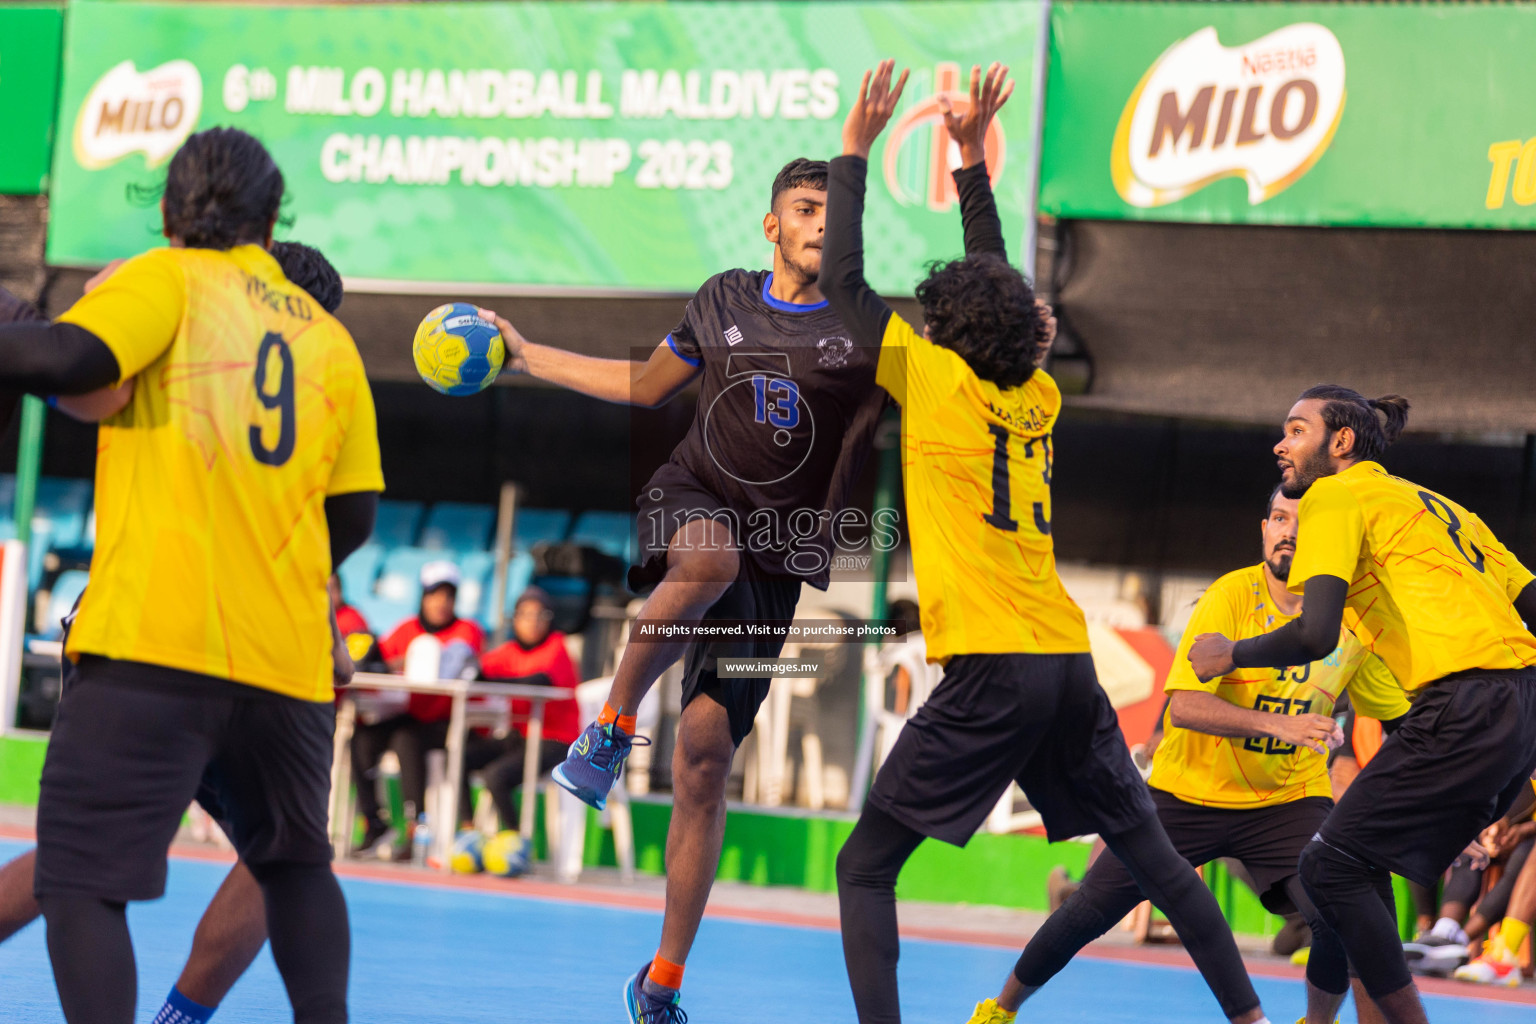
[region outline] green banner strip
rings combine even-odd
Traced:
[[[63,24],[63,8],[55,4],[0,3],[0,110],[4,111],[3,141],[0,145],[0,194],[19,195],[38,194],[46,190],[58,96]]]
[[[1536,7],[1524,5],[1395,5],[1064,2],[1053,9],[1040,210],[1061,217],[1270,224],[1491,228],[1536,227],[1536,79]]]
[[[949,164],[953,158],[935,100],[941,91],[960,96],[971,64],[1011,63],[1019,87],[997,121],[990,159],[1007,237],[1021,239],[1029,209],[1035,88],[1031,71],[1041,23],[1039,2],[731,3],[452,3],[294,7],[80,1],[71,4],[59,129],[68,140],[55,154],[48,256],[56,264],[95,265],[155,245],[159,216],[153,202],[131,202],[129,186],[154,186],[180,142],[193,130],[228,123],[256,133],[274,153],[288,180],[292,237],[321,247],[352,282],[435,282],[622,291],[691,291],[722,268],[767,266],[772,252],[761,227],[775,173],[794,157],[828,158],[838,152],[841,122],[863,71],[886,56],[913,70],[903,105],[873,156],[867,228],[870,280],[883,291],[905,292],[921,277],[924,262],[962,250]]]

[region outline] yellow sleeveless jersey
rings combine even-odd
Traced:
[[[144,662],[223,678],[309,701],[331,700],[331,639],[326,581],[331,569],[324,499],[331,494],[383,490],[374,408],[360,357],[348,332],[284,274],[260,246],[241,246],[231,250],[159,249],[130,260],[59,319],[90,330],[113,350],[124,379],[137,378],[132,402],[100,427],[96,481],[97,540],[89,581],[67,651]]]
[[[1236,706],[1270,713],[1331,715],[1339,695],[1347,688],[1358,713],[1386,721],[1407,713],[1410,705],[1397,681],[1380,660],[1367,652],[1347,630],[1341,630],[1340,644],[1328,657],[1304,666],[1280,668],[1242,668],[1206,683],[1197,679],[1187,657],[1196,636],[1215,631],[1236,640],[1262,635],[1294,619],[1275,610],[1262,564],[1227,574],[1216,582],[1201,597],[1186,628],[1164,690],[1195,690],[1213,693]],[[1165,712],[1165,737],[1155,753],[1149,784],[1192,804],[1233,809],[1263,807],[1313,796],[1332,796],[1325,756],[1307,748],[1298,748],[1273,738],[1229,738],[1173,727],[1167,716]]]
[[[883,336],[876,380],[902,405],[903,466],[908,527],[928,660],[941,662],[958,653],[1078,653],[1090,650],[1084,618],[1058,578],[1051,534],[1051,432],[1062,406],[1059,388],[1044,371],[1038,371],[1022,386],[1005,390],[979,378],[958,354],[929,342],[893,313]]]
[[[1288,584],[1298,594],[1311,576],[1330,575],[1349,581],[1344,622],[1367,648],[1380,657],[1409,693],[1457,671],[1515,669],[1536,664],[1536,637],[1526,629],[1511,602],[1534,577],[1474,514],[1442,496],[1386,472],[1378,463],[1366,461],[1313,483],[1299,504],[1299,536]]]

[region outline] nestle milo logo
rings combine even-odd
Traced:
[[[1111,173],[1116,190],[1126,202],[1141,208],[1172,203],[1224,177],[1245,178],[1251,205],[1261,203],[1293,184],[1317,162],[1332,140],[1345,104],[1345,60],[1339,42],[1328,28],[1314,23],[1297,23],[1241,46],[1223,47],[1214,27],[1207,27],[1174,44],[1152,64],[1128,100],[1118,123],[1111,152]]]
[[[109,70],[89,91],[77,115],[72,143],[77,161],[86,169],[100,169],[135,152],[142,152],[150,168],[168,159],[195,128],[201,110],[202,84],[196,66],[185,60],[174,60],[140,73],[131,61],[123,61]]]

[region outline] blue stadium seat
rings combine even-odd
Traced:
[[[344,598],[349,604],[364,596],[373,594],[374,585],[384,558],[384,549],[380,544],[370,542],[364,545],[348,557],[337,570]]]
[[[418,607],[416,603],[395,601],[372,594],[358,596],[356,600],[349,599],[349,603],[361,614],[373,635],[377,638],[381,639],[387,636],[401,623],[417,615]]]
[[[70,610],[85,588],[88,578],[88,573],[78,570],[71,570],[60,574],[54,582],[51,592],[48,606],[46,627],[42,634],[46,639],[58,639],[62,634],[62,619]]]
[[[36,501],[36,508],[52,513],[77,512],[82,515],[91,507],[93,486],[90,480],[44,477],[39,480]]]
[[[542,542],[558,542],[564,540],[570,523],[570,514],[567,510],[535,508],[519,508],[515,517],[514,534],[514,549],[528,551],[534,544]]]
[[[578,517],[568,538],[570,542],[592,547],[629,562],[633,561],[634,542],[633,535],[634,517],[626,513],[607,511],[588,511]]]
[[[490,547],[496,511],[492,506],[452,502],[437,502],[429,510],[418,543],[420,547],[444,551],[465,553],[483,551]]]
[[[488,613],[491,602],[487,600],[494,570],[494,555],[489,552],[482,551],[468,553],[458,560],[462,580],[458,592],[455,611],[460,617],[482,622],[488,619]]]
[[[513,555],[509,563],[504,601],[505,614],[510,615],[517,597],[533,582],[534,564],[532,556],[527,551],[519,551]]]
[[[372,539],[385,548],[406,547],[414,544],[424,508],[424,503],[392,500],[382,500],[379,504]]]
[[[385,556],[376,588],[377,596],[387,601],[405,604],[413,611],[418,607],[421,593],[420,572],[423,565],[443,557],[443,552],[409,547],[393,549]]]

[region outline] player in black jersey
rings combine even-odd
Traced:
[[[747,735],[770,683],[768,677],[721,679],[716,662],[721,657],[773,658],[781,651],[784,636],[692,642],[685,638],[645,642],[648,624],[791,620],[803,582],[824,590],[829,580],[831,519],[842,509],[886,399],[874,382],[876,351],[856,346],[818,290],[826,189],[826,162],[798,159],[785,166],[774,181],[763,234],[774,247],[772,271],[729,270],[708,280],[689,303],[680,323],[643,362],[593,358],[526,341],[508,321],[489,311],[508,345],[507,367],[606,401],[653,407],[668,401],[695,379],[700,383],[697,411],[689,433],[640,493],[638,523],[641,555],[628,580],[636,591],[655,584],[630,634],[601,719],[588,727],[554,777],[592,806],[602,807],[632,744],[636,709],[653,682],[679,657],[685,657],[684,705],[673,764],[674,800],[667,847],[667,906],[660,949],[626,987],[630,1020],[650,1024],[674,1018],[685,958],[693,942],[718,865],[725,820],[725,787],[735,749]]]

